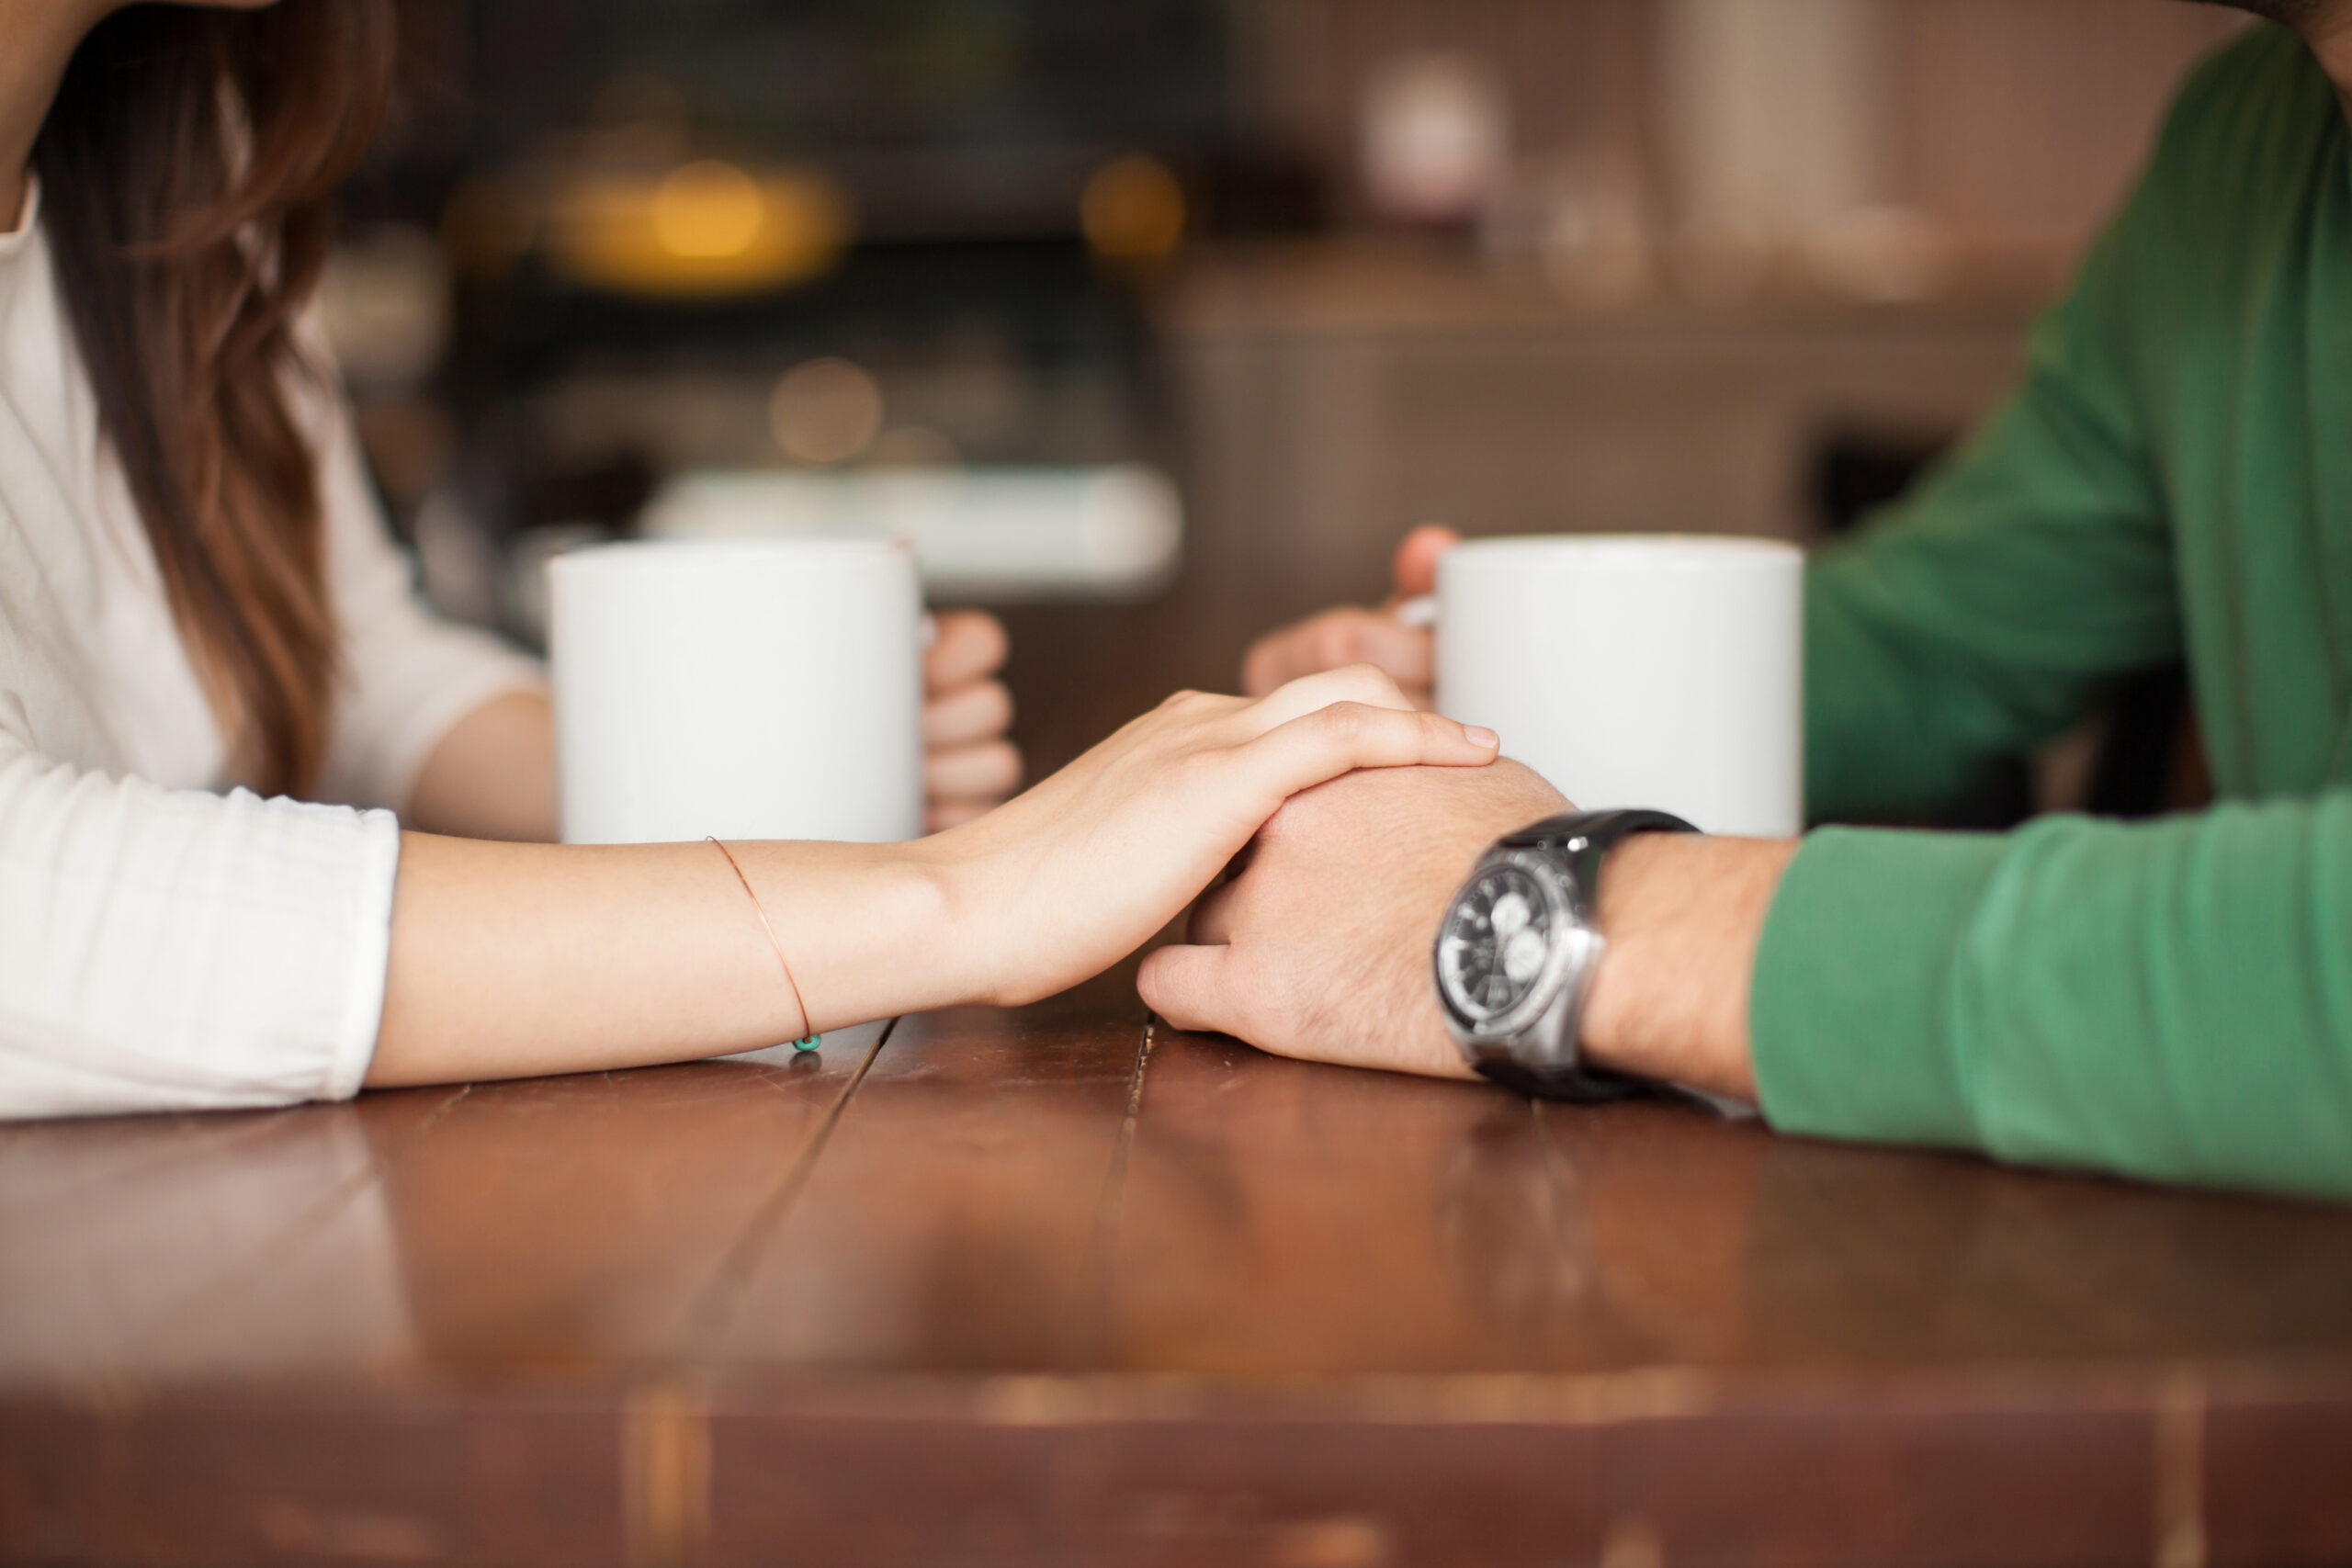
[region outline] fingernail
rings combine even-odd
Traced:
[[[1473,745],[1482,747],[1498,748],[1499,738],[1497,732],[1482,727],[1466,725],[1463,727],[1465,739]]]

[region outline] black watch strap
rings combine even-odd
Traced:
[[[1566,812],[1532,823],[1498,840],[1494,847],[1534,849],[1566,854],[1570,863],[1569,892],[1577,919],[1589,924],[1596,918],[1595,905],[1600,865],[1608,852],[1625,838],[1641,832],[1698,832],[1694,824],[1671,814],[1642,807]],[[1488,1057],[1475,1062],[1475,1070],[1492,1082],[1532,1097],[1580,1104],[1608,1103],[1665,1091],[1668,1087],[1645,1078],[1579,1063],[1548,1070],[1534,1069],[1511,1061]]]
[[[1577,900],[1576,915],[1588,923],[1594,918],[1600,866],[1606,854],[1626,837],[1644,832],[1695,833],[1700,830],[1690,822],[1669,813],[1643,807],[1566,812],[1534,822],[1496,841],[1495,848],[1528,848],[1565,853],[1570,858],[1572,897]]]
[[[1492,1083],[1532,1098],[1577,1104],[1605,1104],[1664,1092],[1666,1086],[1640,1077],[1582,1065],[1543,1073],[1509,1061],[1484,1058],[1474,1064],[1474,1070]]]

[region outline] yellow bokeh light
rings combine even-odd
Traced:
[[[757,174],[716,160],[686,164],[653,176],[609,169],[590,172],[558,187],[550,205],[548,249],[560,272],[601,288],[657,296],[725,296],[787,286],[820,274],[833,265],[852,234],[851,215],[842,192],[815,171],[768,170]]]
[[[716,159],[686,164],[665,175],[655,188],[650,216],[657,243],[674,254],[693,259],[740,256],[752,246],[763,223],[765,204],[758,185],[748,174],[732,164]]]
[[[1172,254],[1183,236],[1187,209],[1181,183],[1168,165],[1146,154],[1130,154],[1103,164],[1089,177],[1080,202],[1081,229],[1090,246],[1102,256],[1127,259],[1152,259]]]

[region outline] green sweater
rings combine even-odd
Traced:
[[[2185,654],[2221,803],[2202,813],[2132,825],[2053,816],[2001,836],[1824,828],[1809,836],[1774,898],[1753,976],[1752,1027],[1764,1111],[1785,1131],[1976,1147],[2006,1158],[2204,1182],[2352,1196],[2352,793],[2345,779],[2352,694],[2352,175],[2344,113],[2328,81],[2292,35],[2264,27],[2203,65],[2184,89],[2140,186],[2086,261],[2072,294],[2036,327],[2023,387],[1963,449],[1854,543],[1820,555],[1806,583],[1810,805],[1818,817],[1917,810],[1949,798],[1991,757],[2018,754],[2064,729],[2116,672]]]

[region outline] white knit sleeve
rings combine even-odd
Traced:
[[[492,698],[512,692],[546,690],[543,668],[487,633],[439,619],[418,599],[408,558],[394,546],[361,463],[348,412],[338,398],[314,393],[304,412],[317,454],[327,539],[330,585],[339,626],[343,680],[333,734],[318,787],[322,799],[403,811],[416,778],[432,750],[458,721]]]
[[[165,788],[57,763],[0,728],[0,1115],[8,1118],[276,1105],[355,1094],[372,1055],[382,1007],[400,834],[390,814]]]

